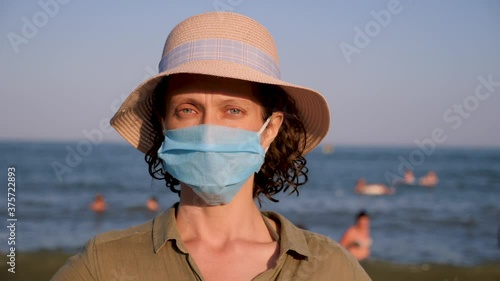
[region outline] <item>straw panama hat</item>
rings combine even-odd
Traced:
[[[148,121],[153,107],[151,98],[155,88],[161,79],[170,75],[183,73],[205,75],[236,79],[280,86],[289,95],[294,99],[299,112],[299,116],[305,127],[307,134],[304,155],[312,150],[324,137],[328,131],[330,123],[330,117],[328,105],[324,97],[319,93],[311,89],[288,83],[280,79],[279,64],[277,50],[273,39],[268,30],[256,21],[250,18],[239,14],[228,12],[210,12],[191,17],[178,24],[171,32],[166,40],[161,60],[159,64],[159,73],[143,82],[126,99],[111,120],[111,124],[125,140],[145,154],[152,146],[150,135],[154,132],[152,124]]]

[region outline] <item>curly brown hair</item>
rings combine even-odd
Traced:
[[[299,117],[299,113],[295,105],[295,101],[279,86],[256,83],[252,83],[253,93],[264,108],[262,117],[264,121],[275,112],[283,112],[284,117],[283,122],[277,135],[266,153],[265,160],[259,172],[255,175],[254,182],[253,196],[260,202],[260,194],[265,195],[270,201],[279,202],[273,196],[281,192],[286,192],[299,194],[298,188],[306,183],[308,179],[307,174],[306,160],[302,155],[305,148],[306,130]],[[180,194],[180,189],[175,188],[181,183],[169,174],[163,167],[163,163],[158,154],[158,150],[161,146],[164,139],[162,120],[166,113],[166,94],[169,80],[167,76],[160,81],[152,96],[153,111],[150,116],[150,121],[153,126],[154,133],[150,135],[153,145],[146,153],[145,160],[148,164],[150,174],[153,178],[165,181],[167,187],[173,192]]]

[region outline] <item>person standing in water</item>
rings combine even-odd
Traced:
[[[362,210],[356,216],[356,220],[354,225],[347,229],[339,243],[343,246],[359,261],[367,259],[370,255],[370,249],[372,244],[372,240],[370,234],[370,218],[366,211]]]

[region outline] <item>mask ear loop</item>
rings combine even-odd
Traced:
[[[267,127],[270,121],[272,116],[270,116],[266,121],[258,132],[259,140],[260,138],[262,133]],[[263,150],[265,150],[265,152],[266,154],[269,148],[269,146]]]
[[[262,132],[266,129],[271,119],[271,115],[266,121],[258,132],[258,135],[261,136]]]

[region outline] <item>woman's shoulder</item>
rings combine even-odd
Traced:
[[[155,218],[144,223],[124,229],[105,232],[97,235],[90,239],[79,253],[69,258],[63,267],[61,267],[51,280],[101,280],[100,276],[114,275],[110,278],[105,278],[105,280],[120,280],[113,277],[118,272],[122,272],[124,268],[132,269],[136,267],[138,263],[146,260],[153,255],[153,250],[152,231]]]
[[[326,280],[332,278],[332,276],[339,280],[371,280],[368,276],[357,260],[342,246],[337,242],[325,235],[306,230],[298,227],[279,214],[272,212],[266,212],[263,214],[278,222],[280,227],[280,245],[287,252],[294,251],[293,257],[299,261],[300,267],[296,274],[307,276],[311,280]]]
[[[149,235],[152,231],[153,219],[144,223],[123,229],[115,230],[108,231],[97,235],[92,239],[95,245],[101,245],[119,242],[123,240],[134,240],[134,239],[144,235]]]
[[[146,242],[152,243],[152,237],[155,228],[158,232],[158,228],[167,227],[171,224],[172,208],[170,208],[160,213],[155,217],[144,223],[130,227],[125,229],[108,231],[103,233],[96,236],[92,239],[95,246],[101,246],[119,244],[126,243],[129,245],[133,245],[135,243],[140,243],[142,244]],[[161,236],[160,232],[156,234]]]
[[[306,240],[312,255],[315,256],[322,256],[327,257],[335,260],[342,259],[351,260],[351,254],[341,245],[336,241],[329,237],[325,235],[306,230],[302,230],[304,236]]]
[[[280,226],[280,234],[281,238],[291,242],[291,244],[306,244],[309,252],[314,256],[325,253],[342,256],[350,255],[338,242],[325,235],[310,231],[297,226],[280,214],[273,212],[264,212],[264,215],[278,222]]]
[[[133,272],[137,272],[142,268],[161,268],[161,259],[155,259],[155,243],[154,228],[159,229],[169,223],[164,218],[169,215],[167,211],[152,219],[145,223],[120,230],[109,231],[95,236],[88,241],[80,253],[68,259],[66,263],[56,274],[52,280],[123,280],[119,276],[124,276]],[[157,240],[163,233],[157,233]]]

